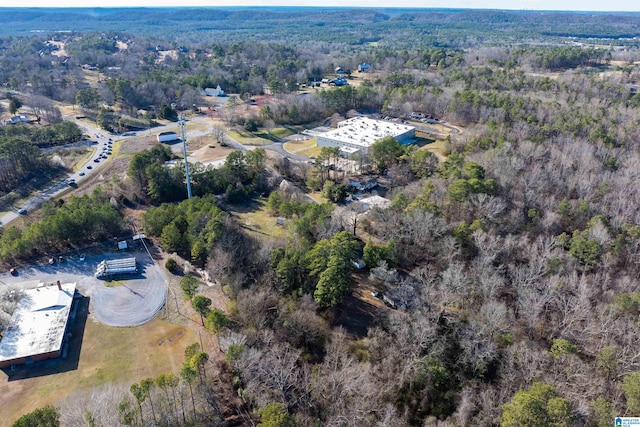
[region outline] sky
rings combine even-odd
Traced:
[[[452,8],[534,10],[591,11],[640,11],[640,0],[492,0],[320,0],[182,0],[21,0],[17,2],[13,0],[0,0],[0,7],[146,7],[205,6],[209,7],[222,6],[284,6],[361,7],[370,8],[375,7]]]

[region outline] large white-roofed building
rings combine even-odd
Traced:
[[[0,345],[0,368],[8,367],[15,364],[20,364],[59,357],[62,353],[65,334],[76,288],[76,283],[57,284],[46,286],[40,285],[34,289],[24,291],[25,295],[18,303],[12,316],[10,324],[4,332]]]
[[[317,136],[317,145],[321,147],[339,147],[344,154],[351,155],[358,151],[366,154],[370,146],[375,142],[387,136],[392,136],[402,144],[407,144],[413,141],[415,137],[415,127],[403,124],[392,122],[372,119],[360,116],[349,119],[339,123],[338,128]]]

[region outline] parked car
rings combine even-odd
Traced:
[[[55,259],[54,257],[50,257],[48,261],[49,264],[52,265],[55,263]]]
[[[10,274],[14,276],[17,276],[18,274],[18,270],[15,268],[11,268],[10,270]]]
[[[25,215],[27,214],[27,210],[24,208],[20,208],[16,211],[21,215]]]
[[[85,258],[85,254],[81,254],[79,258],[80,261],[85,261],[86,257]]]

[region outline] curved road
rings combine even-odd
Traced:
[[[79,184],[100,170],[102,165],[110,159],[105,157],[105,152],[109,147],[109,143],[116,139],[121,140],[146,134],[167,131],[176,131],[179,135],[179,123],[171,123],[141,132],[121,135],[113,135],[69,116],[63,116],[65,120],[72,121],[78,125],[84,133],[96,135],[92,142],[85,142],[77,145],[84,145],[96,147],[95,151],[82,167],[65,179],[57,182],[45,189],[35,194],[20,206],[0,217],[0,226],[6,226],[20,216],[19,210],[24,209],[22,214],[26,214],[40,207],[44,201],[59,196],[69,189],[68,179],[72,179]],[[293,161],[302,162],[307,161],[308,157],[298,155],[290,153],[283,148],[282,142],[271,144],[263,147]],[[192,119],[191,121],[205,125],[206,131],[192,131],[187,134],[187,138],[206,135],[213,132],[213,124],[205,117],[199,116]],[[228,135],[224,134],[225,141],[229,146],[244,152],[251,148],[245,146]],[[172,144],[172,152],[182,152],[182,143]],[[213,163],[217,165],[223,164],[225,160],[220,160]]]
[[[66,179],[56,182],[47,188],[35,194],[20,206],[0,217],[0,225],[6,226],[20,216],[19,210],[24,209],[23,214],[27,214],[36,209],[46,200],[59,196],[69,189],[68,179],[72,179],[79,184],[100,170],[102,165],[110,159],[105,153],[109,147],[109,143],[116,139],[123,140],[137,136],[136,132],[129,135],[112,135],[102,130],[75,119],[68,116],[63,116],[64,120],[72,121],[77,124],[84,133],[95,135],[94,142],[84,142],[85,145],[97,148],[90,158],[74,173],[69,175]],[[153,132],[160,132],[173,129],[177,127],[178,123],[171,123],[166,125],[153,128]],[[91,165],[91,169],[87,168]]]

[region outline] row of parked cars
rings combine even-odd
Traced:
[[[96,158],[94,160],[95,163],[99,163],[101,160],[106,159],[112,154],[112,140],[113,139],[109,138],[108,142],[104,144],[101,154]],[[77,187],[77,184],[74,178],[70,178],[65,180],[66,184],[71,187]],[[22,207],[16,210],[17,213],[21,215],[26,215],[28,212],[26,208]],[[93,169],[93,165],[87,165],[86,169],[89,170]],[[82,171],[77,175],[81,176],[85,176],[86,172]],[[93,142],[97,144],[97,141]]]

